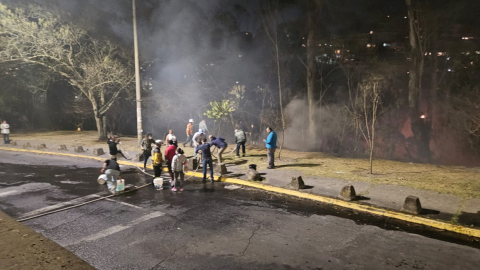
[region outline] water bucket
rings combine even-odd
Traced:
[[[163,185],[163,178],[156,178],[153,180],[153,184],[155,188],[156,189],[162,189]]]
[[[99,176],[97,180],[98,184],[103,185],[106,183],[107,178],[106,174],[103,174]]]
[[[123,180],[117,180],[117,182],[116,191],[119,192],[124,191],[125,187],[125,180],[121,179]]]
[[[249,169],[257,170],[257,165],[255,164],[250,164],[249,167]]]

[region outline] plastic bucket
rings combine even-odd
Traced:
[[[255,164],[250,164],[249,167],[249,169],[257,170],[257,165]]]
[[[106,182],[107,178],[106,174],[103,174],[99,176],[97,180],[97,183],[101,185],[104,185]]]
[[[117,182],[116,191],[119,192],[124,191],[125,187],[125,180],[121,179],[123,180],[117,180]]]
[[[161,189],[163,186],[163,178],[155,178],[153,181],[154,188],[157,189]]]

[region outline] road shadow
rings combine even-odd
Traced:
[[[475,227],[480,227],[480,211],[476,212],[478,213],[461,212],[463,213],[459,216],[458,221],[461,224],[472,225]]]
[[[301,164],[291,164],[277,165],[276,168],[293,167],[318,167],[322,165],[320,164],[305,164],[299,163]]]
[[[232,162],[228,164],[232,165],[230,166],[234,165],[239,166],[237,165],[242,165],[248,163],[248,160],[237,160]]]
[[[359,195],[355,197],[355,201],[367,201],[371,199],[371,198]]]
[[[436,215],[440,214],[440,211],[431,209],[421,209],[423,210],[419,213],[422,215]]]

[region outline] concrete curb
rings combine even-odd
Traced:
[[[480,238],[480,230],[430,219],[422,217],[375,207],[360,204],[356,203],[319,195],[267,185],[265,184],[247,181],[233,178],[223,177],[219,177],[218,180],[222,182],[247,186],[267,191],[325,203],[380,216],[392,218],[416,224],[456,233],[473,237]],[[91,159],[95,160],[104,161],[105,158],[94,157],[72,154],[50,152],[35,150],[17,149],[0,147],[0,150],[43,154]],[[187,172],[186,175],[203,178],[203,173],[193,172]],[[117,163],[124,165],[132,165],[133,162],[120,161]],[[168,171],[165,167],[163,171]]]

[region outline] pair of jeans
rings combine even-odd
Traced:
[[[267,148],[267,154],[269,167],[271,168],[275,167],[274,157],[276,149],[277,148]]]
[[[237,145],[236,151],[236,155],[239,156],[240,147],[242,147],[242,152],[244,156],[245,154],[245,142],[238,142]]]
[[[9,134],[3,134],[4,142],[4,144],[9,144],[10,142],[9,138]]]
[[[182,171],[178,171],[180,172],[174,172],[174,176],[173,187],[177,188],[181,188],[183,187],[184,177],[184,172]]]
[[[154,170],[154,177],[157,178],[161,176],[162,167],[160,166],[153,166]]]
[[[106,178],[106,180],[107,186],[110,192],[115,193],[116,191],[117,181],[119,177],[120,173],[120,171],[111,169],[107,169],[105,172],[107,180]]]
[[[145,150],[144,150],[143,154],[144,164],[144,168],[146,168],[147,160],[148,162],[149,157],[151,157],[151,151]]]
[[[192,138],[193,140],[193,135],[187,135],[187,139],[184,143],[184,148],[186,144],[190,143],[190,147],[194,146],[193,145],[193,141]]]
[[[213,169],[213,162],[212,158],[205,158],[202,160],[203,172],[203,180],[206,180],[207,168],[207,164],[209,165],[210,171],[211,180],[213,181],[214,180]]]

